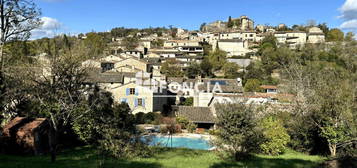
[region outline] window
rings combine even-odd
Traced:
[[[108,71],[114,69],[114,63],[101,63],[102,72]]]
[[[130,95],[134,95],[135,93],[135,88],[130,88],[130,93],[129,91]]]
[[[138,102],[138,106],[143,106],[143,99],[142,98],[138,98],[137,100]]]

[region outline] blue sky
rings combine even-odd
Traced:
[[[48,26],[43,28],[49,36],[53,31],[54,23],[57,32],[70,33],[74,34],[82,32],[99,31],[106,31],[112,28],[121,26],[138,28],[164,26],[173,25],[177,27],[193,30],[198,28],[202,22],[211,22],[217,20],[226,20],[228,16],[237,17],[241,15],[247,15],[254,20],[256,24],[263,24],[276,25],[280,23],[284,23],[288,25],[297,24],[303,24],[312,19],[318,22],[326,22],[331,27],[344,27],[353,30],[357,27],[357,0],[103,0],[99,1],[91,0],[34,0],[41,9],[45,24]]]

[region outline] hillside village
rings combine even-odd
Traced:
[[[174,67],[181,71],[185,71],[193,63],[202,64],[206,50],[219,50],[226,53],[228,62],[235,64],[239,67],[238,72],[245,72],[247,67],[255,61],[260,59],[256,54],[259,49],[259,45],[266,36],[273,36],[277,39],[278,45],[285,45],[292,49],[302,48],[306,44],[320,44],[325,42],[325,34],[321,29],[315,26],[307,27],[306,31],[290,30],[283,24],[276,27],[260,25],[255,26],[254,21],[245,15],[235,19],[230,18],[228,22],[218,21],[200,26],[202,31],[191,31],[175,28],[174,36],[171,31],[159,35],[155,33],[148,35],[139,32],[135,35],[138,39],[137,44],[130,48],[123,42],[127,37],[112,38],[107,51],[107,55],[100,58],[86,60],[81,64],[86,67],[91,67],[90,75],[87,81],[88,86],[98,86],[112,94],[115,102],[126,102],[134,113],[163,112],[185,117],[198,124],[207,124],[212,126],[215,114],[213,109],[215,103],[233,102],[245,100],[250,103],[258,103],[285,104],[293,96],[280,91],[278,85],[261,85],[261,92],[244,92],[242,75],[229,79],[225,78],[223,72],[219,71],[214,72],[214,77],[198,75],[194,77],[180,76],[172,76],[162,73],[162,66],[168,62],[174,62]],[[171,83],[177,84],[192,83],[201,83],[220,84],[222,91],[218,93],[207,92],[207,86],[202,86],[203,92],[198,92],[192,87],[186,88],[177,93],[172,93],[169,88]],[[137,84],[139,80],[149,80],[151,84],[165,81],[167,84],[161,93],[156,93],[149,89],[144,89],[148,86]],[[189,106],[183,106],[186,100],[193,101]],[[272,78],[279,78],[279,73],[272,73]],[[162,42],[161,46],[152,45],[158,41]],[[85,34],[78,37],[86,40]],[[202,118],[204,116],[211,116]]]
[[[345,163],[352,165],[350,156],[356,156],[357,139],[356,118],[357,41],[354,32],[345,33],[338,28],[331,28],[325,23],[317,23],[311,20],[304,25],[265,25],[257,23],[249,16],[229,17],[224,21],[217,21],[201,24],[198,30],[188,30],[171,26],[165,27],[133,28],[117,27],[105,32],[91,32],[73,35],[61,34],[55,36],[28,40],[29,36],[41,23],[34,15],[25,33],[23,39],[14,38],[9,41],[1,41],[0,90],[0,168],[4,157],[10,154],[24,154],[45,155],[50,153],[51,161],[55,163],[57,154],[68,148],[79,147],[85,150],[93,150],[94,161],[101,167],[105,157],[122,162],[138,157],[148,159],[152,156],[167,155],[161,151],[174,152],[173,156],[187,161],[185,152],[204,157],[194,160],[200,164],[207,161],[206,167],[215,168],[215,162],[229,163],[220,154],[227,155],[234,168],[243,161],[252,161],[251,167],[256,167],[256,159],[268,156],[273,168],[281,162],[280,156],[296,155],[291,162],[301,167],[312,167],[326,160],[325,156],[346,159]],[[181,153],[176,153],[182,149],[166,149],[175,147],[184,148]],[[307,157],[303,162],[294,158]],[[165,161],[155,157],[155,163]],[[279,157],[277,161],[269,157]],[[137,163],[128,163],[129,167]],[[263,167],[267,160],[262,160]],[[89,156],[85,154],[81,158]],[[173,163],[162,163],[168,165]]]

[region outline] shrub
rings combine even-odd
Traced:
[[[260,81],[257,79],[248,79],[244,86],[244,91],[247,92],[257,92],[261,91],[260,85],[261,87],[261,81]]]
[[[290,140],[290,137],[287,132],[281,121],[275,118],[270,116],[271,117],[264,118],[260,124],[261,129],[262,127],[263,141],[261,145],[260,143],[260,149],[261,149],[263,153],[271,155],[277,155],[282,153],[285,151]]]
[[[153,115],[153,119],[151,123],[151,124],[158,125],[162,123],[162,120],[163,116],[161,114],[157,113],[152,113]]]
[[[144,123],[146,124],[150,124],[154,123],[157,117],[157,115],[161,115],[156,113],[150,112],[148,113],[146,113],[143,117]]]
[[[182,133],[181,125],[177,124],[172,124],[168,125],[162,125],[160,129],[160,133],[165,134],[167,134],[169,132],[172,134],[178,133]]]
[[[185,99],[181,104],[181,105],[186,106],[193,106],[193,97],[189,97]]]
[[[166,129],[165,132],[161,131],[163,133],[165,133],[169,132],[173,134],[176,133],[181,133],[182,131],[181,129],[181,125],[176,123],[176,119],[174,118],[167,117],[163,117],[161,121],[161,123],[166,125]]]
[[[208,133],[211,135],[215,135],[214,136],[218,135],[218,130],[214,129],[210,129],[209,131],[208,129]]]
[[[161,125],[160,128],[160,133],[165,134],[169,133],[168,132],[168,129],[166,125]]]
[[[197,125],[191,122],[189,122],[186,127],[186,128],[188,131],[188,132],[192,133],[196,130],[197,126]]]
[[[216,138],[213,143],[224,157],[227,154],[234,158],[236,160],[244,159],[245,156],[257,149],[257,143],[255,142],[257,134],[257,121],[255,117],[255,112],[252,105],[247,105],[243,103],[236,103],[232,104],[219,104],[215,105],[217,112],[217,124],[218,130]]]
[[[181,125],[182,130],[183,129],[187,129],[188,123],[189,125],[189,120],[187,118],[183,117],[176,117],[176,122]]]
[[[146,123],[146,119],[145,121],[146,114],[142,112],[138,112],[140,113],[136,113],[135,116],[135,123],[138,124],[142,124]]]

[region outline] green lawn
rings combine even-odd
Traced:
[[[216,156],[215,152],[183,149],[167,149],[161,148],[157,150],[157,154],[149,158],[140,158],[128,160],[117,160],[109,158],[104,160],[103,167],[112,168],[222,168],[230,168],[232,167],[243,168],[306,168],[315,167],[318,163],[322,162],[324,158],[317,156],[310,156],[292,151],[290,151],[283,155],[274,157],[273,156],[257,155],[254,156],[249,160],[242,162],[225,161]],[[97,168],[99,164],[98,157],[93,149],[89,147],[82,147],[69,150],[59,154],[57,162],[53,164],[50,161],[49,156],[18,156],[0,155],[0,168],[78,168]]]

